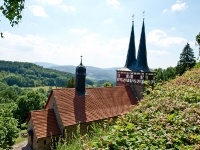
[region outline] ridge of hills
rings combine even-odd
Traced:
[[[102,80],[104,80],[112,82],[116,82],[116,69],[119,69],[120,67],[105,68],[101,68],[90,66],[84,66],[86,67],[87,77],[88,78],[95,81],[96,82]],[[45,68],[55,69],[56,70],[72,73],[74,74],[77,66],[69,65],[63,65],[63,66],[50,63],[42,62],[35,62],[35,64],[42,66]]]
[[[98,81],[102,80],[106,80],[112,82],[116,82],[116,73],[115,68],[106,68],[108,69],[94,67],[92,66],[85,66],[86,68],[87,78],[88,78],[97,82]],[[64,65],[66,66],[53,66],[49,68],[53,69],[66,72],[75,73],[76,67],[77,66],[68,65]]]
[[[20,87],[29,87],[48,86],[56,86],[61,87],[66,86],[67,81],[70,79],[74,76],[74,74],[67,72],[65,72],[49,68],[43,68],[43,67],[32,63],[24,62],[20,62],[14,61],[16,62],[0,60],[0,82],[6,83],[8,86],[16,85]],[[91,80],[86,78],[86,84],[90,86],[93,86],[94,82]]]
[[[99,127],[95,128],[95,131],[99,131],[91,134],[87,134],[79,139],[75,139],[71,144],[66,145],[64,144],[62,148],[69,149],[75,148],[88,149],[180,149],[195,150],[200,149],[200,75],[200,63],[197,63],[193,69],[187,71],[181,76],[177,76],[176,79],[170,80],[166,82],[158,82],[154,88],[153,88],[147,84],[148,95],[144,93],[145,94],[144,99],[139,102],[137,106],[133,106],[133,111],[128,114],[120,116],[115,123],[109,121],[105,122],[104,127]]]

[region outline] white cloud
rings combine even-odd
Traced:
[[[147,36],[147,42],[157,46],[167,47],[178,44],[182,44],[187,42],[187,40],[181,37],[168,37],[166,33],[164,31],[158,30],[154,30],[150,32],[149,32]]]
[[[64,4],[59,7],[63,9],[63,10],[67,12],[70,11],[75,11],[75,7],[73,6],[68,6]]]
[[[87,29],[70,29],[70,32],[75,33],[81,34],[86,33],[87,33]]]
[[[163,13],[167,12],[167,9],[165,9],[164,8]]]
[[[46,39],[40,36],[34,35],[27,35],[23,36],[12,34],[8,32],[4,32],[5,39],[0,40],[0,59],[13,61],[34,62],[48,62],[57,64],[62,65],[78,65],[80,61],[80,55],[83,54],[83,64],[92,66],[108,68],[111,67],[120,67],[124,65],[126,58],[128,47],[129,41],[129,37],[118,38],[106,40],[103,39],[100,34],[92,33],[94,34],[87,34],[83,36],[82,40],[71,46],[69,41],[68,46],[54,43],[50,42]],[[147,48],[149,67],[162,67],[164,64],[166,68],[170,65],[167,63],[166,65],[166,57],[171,59],[171,53],[163,50],[164,49],[159,50],[159,46],[158,49],[149,49]],[[165,38],[169,38],[165,32],[160,31],[156,33],[156,36],[152,37],[158,39],[158,42],[153,41],[153,44],[161,45],[162,46],[165,41]],[[139,43],[136,38],[136,47]],[[160,42],[162,44],[157,44]]]
[[[196,45],[195,46],[196,41],[190,41],[189,43],[191,47],[195,47]]]
[[[33,5],[29,7],[34,15],[37,16],[44,17],[48,17],[48,16],[45,12],[43,8],[43,7],[37,5]]]
[[[151,54],[149,55],[153,54],[160,55],[166,55],[170,53],[166,51],[156,50],[149,50],[147,51]]]
[[[113,6],[116,10],[120,4],[118,0],[106,0],[106,2],[107,4]]]
[[[30,22],[30,25],[37,27],[38,27],[38,24],[34,22]]]
[[[56,5],[62,2],[62,0],[36,0],[34,1],[45,3],[52,5]]]
[[[113,22],[113,19],[111,18],[103,21],[105,22],[103,23],[109,23]]]
[[[45,38],[39,36],[33,35],[20,36],[18,35],[12,34],[8,32],[4,32],[5,37],[4,41],[0,42],[2,46],[3,44],[4,49],[0,49],[0,53],[1,53],[0,59],[15,61],[35,62],[37,61],[48,62],[52,62],[52,60],[58,60],[55,62],[59,64],[61,63],[66,64],[66,60],[64,60],[64,57],[69,56],[66,58],[70,59],[70,57],[75,58],[75,57],[77,53],[76,49],[73,48],[75,47],[69,46],[70,47],[63,46],[59,44],[54,44],[47,42]]]
[[[181,1],[177,1],[177,3],[171,6],[171,8],[173,12],[176,11],[180,11],[187,8],[188,6],[187,7],[186,3],[178,3]]]
[[[175,27],[173,27],[169,29],[173,30],[171,31],[175,30]]]
[[[4,31],[5,38],[5,42],[6,42],[11,46],[20,46],[26,48],[30,48],[34,45],[40,45],[43,41],[44,43],[45,39],[38,36],[32,35],[27,35],[24,37],[18,35],[12,34],[6,31],[5,33]]]

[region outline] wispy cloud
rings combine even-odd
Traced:
[[[103,23],[109,23],[113,22],[113,19],[111,18],[103,21],[105,22]]]
[[[75,33],[81,34],[86,33],[87,33],[88,30],[86,29],[70,29],[70,32]]]
[[[195,43],[197,42],[193,41],[190,41],[189,43],[191,47],[195,47],[196,46]]]
[[[147,42],[153,45],[165,47],[167,47],[178,44],[182,44],[187,42],[187,40],[181,37],[168,37],[166,33],[164,31],[160,30],[154,30],[150,32],[149,32],[147,36]]]
[[[164,8],[163,13],[167,12],[167,9],[165,9]]]
[[[187,7],[186,3],[180,3],[180,1],[176,1],[176,4],[173,4],[171,7],[171,8],[173,12],[178,11],[180,11],[187,8],[188,6]]]
[[[151,54],[149,55],[153,54],[160,55],[165,55],[169,54],[169,52],[160,50],[149,50],[147,51]]]
[[[64,4],[59,7],[63,9],[63,10],[67,12],[70,11],[75,11],[75,7],[73,6],[68,6]]]
[[[113,8],[118,9],[118,7],[120,4],[118,0],[106,0],[106,3],[109,5],[113,6]]]
[[[56,5],[62,2],[62,0],[35,0],[35,1],[48,4],[52,5]]]
[[[30,21],[28,21],[32,27],[33,26],[38,27],[38,24],[34,22]]]
[[[174,28],[176,27],[169,28],[172,30],[172,31],[177,29]]]
[[[43,17],[48,17],[48,16],[45,12],[43,7],[41,6],[35,5],[33,5],[29,7],[34,15],[36,16]]]

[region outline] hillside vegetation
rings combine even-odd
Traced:
[[[73,74],[56,70],[43,68],[43,67],[36,65],[32,63],[17,62],[5,61],[0,61],[0,71],[1,69],[0,79],[1,81],[8,84],[9,86],[16,85],[20,87],[26,87],[45,86],[65,86],[67,81],[73,76]]]
[[[109,149],[113,150],[118,149],[122,150],[129,149],[189,149],[194,150],[200,149],[200,68],[197,67],[189,71],[173,80],[163,83],[162,82],[158,83],[154,90],[148,89],[151,93],[149,95],[145,95],[145,98],[136,106],[134,106],[132,112],[126,115],[120,116],[114,126],[108,126],[106,132],[102,128],[99,136],[99,134],[91,138],[90,134],[86,135],[75,141],[76,145],[70,144],[67,146],[58,149],[69,149],[73,146],[73,149],[83,149],[87,150],[92,149]]]
[[[75,76],[74,74],[62,71],[58,71],[58,70],[44,68],[35,64],[26,62],[20,62],[4,61],[0,60],[0,82],[2,82],[10,86],[15,85],[19,86],[20,87],[31,87],[48,86],[52,86],[65,87],[69,79],[70,79]],[[101,86],[101,84],[97,82],[98,83],[95,83],[91,80],[86,78],[86,82],[87,86]],[[75,73],[75,68],[74,71]]]

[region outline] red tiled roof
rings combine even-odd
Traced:
[[[55,89],[52,91],[52,95],[55,99],[60,116],[64,126],[74,125],[78,122],[88,122],[107,118],[111,117],[118,116],[121,114],[127,113],[131,111],[132,105],[137,104],[136,98],[134,96],[129,86],[116,86],[118,87],[96,88],[86,88],[86,91],[87,95],[85,96],[79,96],[75,89],[76,88],[60,89]],[[46,105],[47,107],[48,102],[48,100]]]
[[[49,110],[42,109],[44,110],[35,111],[31,111],[31,117],[33,121],[34,128],[36,135],[37,139],[50,136],[53,135],[60,135],[61,133],[55,116],[54,111],[53,109],[47,109]]]

